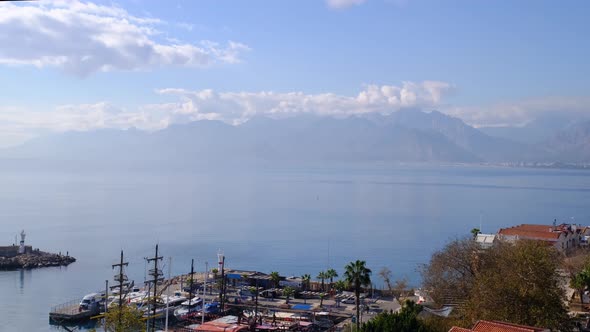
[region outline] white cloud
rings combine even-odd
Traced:
[[[176,96],[180,98],[179,102],[171,104],[166,104],[162,107],[174,111],[175,115],[181,114],[186,117],[197,116],[201,117],[208,115],[235,124],[243,123],[252,117],[258,115],[263,115],[275,117],[283,117],[307,113],[328,116],[336,116],[341,117],[371,113],[379,113],[386,114],[402,108],[415,107],[433,107],[439,105],[442,96],[452,88],[450,84],[445,82],[426,81],[421,83],[405,82],[400,86],[384,85],[368,85],[356,96],[347,96],[330,93],[316,94],[307,94],[300,92],[293,92],[279,93],[270,91],[254,92],[216,92],[212,90],[189,91],[182,89],[167,88],[158,90],[159,94]]]
[[[78,76],[85,76],[98,71],[123,70],[138,70],[166,66],[205,67],[217,63],[236,63],[240,61],[240,55],[249,49],[246,45],[231,41],[224,43],[205,41],[195,44],[168,40],[160,41],[162,33],[155,27],[167,24],[159,19],[136,17],[118,7],[101,5],[74,0],[70,1],[44,1],[18,4],[0,3],[0,45],[11,45],[0,49],[0,64],[11,65],[30,65],[38,67],[56,67]],[[186,23],[177,23],[186,27]]]
[[[341,9],[346,8],[357,5],[360,5],[366,2],[366,0],[326,0],[327,5],[331,8],[336,9]]]

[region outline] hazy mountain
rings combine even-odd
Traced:
[[[564,116],[545,116],[534,120],[524,126],[498,127],[482,127],[477,129],[490,136],[502,138],[526,144],[536,144],[547,140],[553,136],[559,131],[564,129],[570,125],[576,122],[575,120]]]
[[[503,161],[528,160],[532,158],[532,149],[527,145],[518,143],[502,138],[492,137],[466,124],[460,119],[449,116],[436,111],[427,113],[414,110],[402,110],[391,115],[384,120],[404,127],[416,129],[428,132],[436,132],[442,134],[450,141],[462,148],[470,152],[482,160],[491,161]]]
[[[590,161],[590,121],[585,121],[571,125],[564,129],[558,132],[539,146],[543,147],[547,152],[548,159],[557,160],[567,162],[586,162]]]
[[[487,135],[460,120],[435,111],[427,113],[415,110],[405,110],[382,116],[335,118],[306,115],[277,120],[266,118],[254,118],[239,126],[233,126],[217,121],[203,121],[173,125],[165,129],[151,133],[135,130],[99,130],[87,132],[72,132],[41,137],[30,141],[21,146],[0,152],[0,158],[23,158],[60,161],[80,161],[115,164],[139,163],[173,165],[186,165],[198,163],[239,163],[247,161],[293,162],[298,161],[346,162],[371,161],[427,162],[532,161],[539,160],[546,161],[557,157],[569,162],[575,151],[585,149],[588,153],[575,161],[586,160],[590,154],[588,130],[590,123],[556,136],[544,145],[529,145]]]

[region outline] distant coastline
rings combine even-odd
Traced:
[[[481,163],[478,165],[487,166],[507,167],[514,168],[527,168],[550,169],[562,169],[585,170],[590,170],[590,163],[575,163],[553,162],[503,162],[501,163]]]

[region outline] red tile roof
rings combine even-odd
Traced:
[[[468,329],[457,327],[452,327],[448,332],[541,332],[550,331],[547,329],[527,326],[495,321],[486,321],[482,320],[478,321],[472,329]]]
[[[504,322],[492,321],[478,321],[475,325],[472,330],[475,332],[538,332],[547,331],[547,329],[540,328],[528,326],[513,324]]]
[[[522,224],[522,225],[515,226],[508,228],[500,229],[499,234],[501,235],[514,236],[518,236],[522,238],[536,239],[551,240],[556,241],[563,234],[567,234],[567,230],[564,229],[559,226],[543,225]]]
[[[450,332],[472,332],[472,330],[464,328],[458,327],[453,326],[449,331]]]

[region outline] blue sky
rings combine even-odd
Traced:
[[[301,112],[346,115],[374,112],[387,113],[406,107],[440,110],[477,126],[521,125],[537,117],[556,112],[584,115],[589,101],[590,47],[588,40],[590,1],[517,1],[311,0],[283,1],[151,1],[130,0],[86,2],[60,1],[34,3],[0,4],[0,42],[11,47],[0,49],[0,130],[0,146],[15,144],[42,132],[136,127],[153,131],[172,123],[212,118],[238,124],[257,114],[277,115]]]

